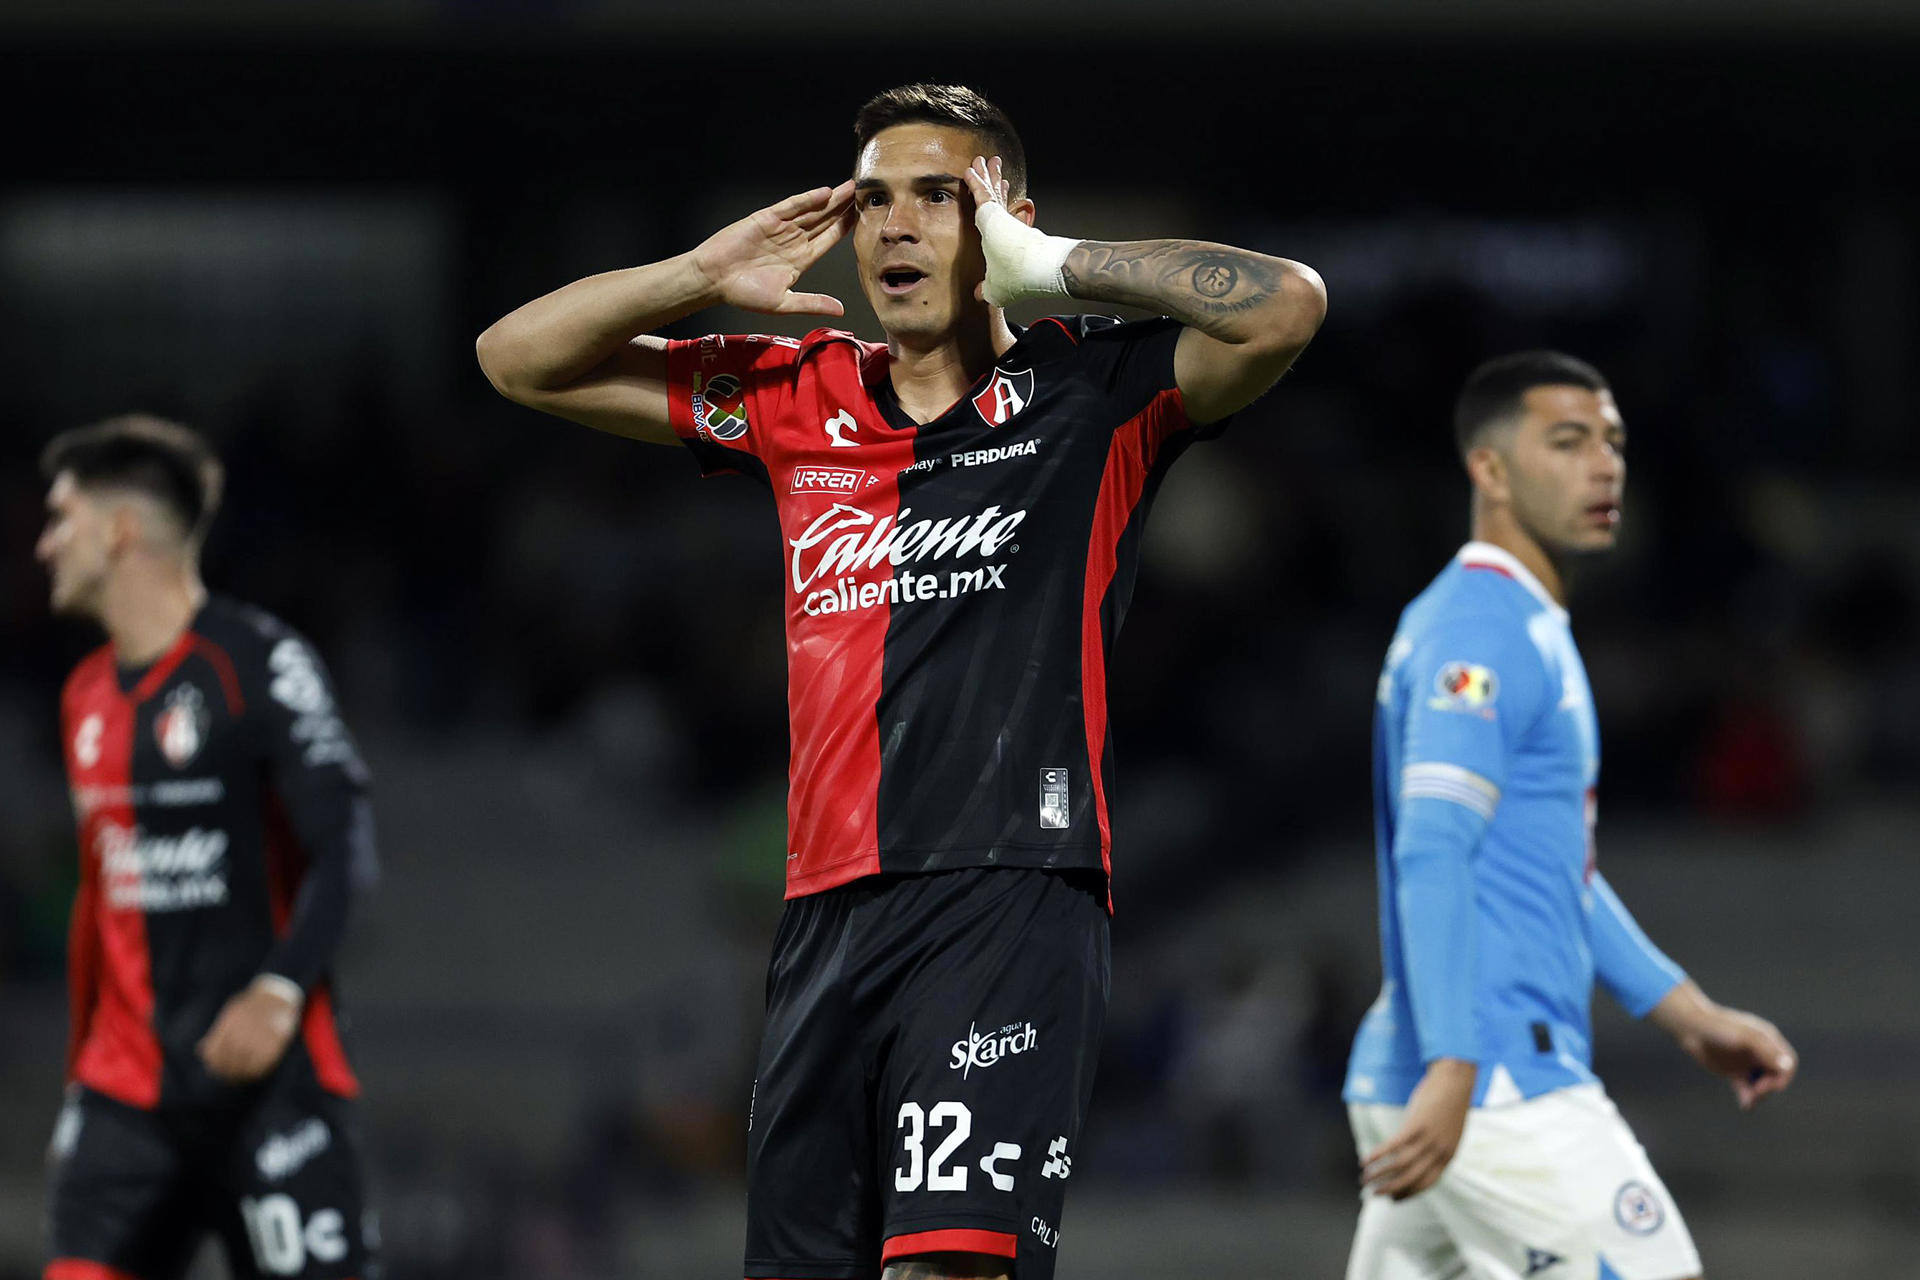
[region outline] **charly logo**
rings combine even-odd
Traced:
[[[858,425],[857,421],[849,411],[842,409],[822,424],[832,447],[852,448],[859,445],[859,440],[847,438],[844,433],[854,431]]]
[[[913,521],[911,508],[877,518],[871,512],[836,502],[790,541],[793,590],[803,594],[817,581],[880,567],[969,556],[992,557],[1008,544],[1028,513],[1024,510],[1005,513],[995,504],[976,515]]]
[[[102,741],[104,730],[104,719],[98,712],[84,717],[75,733],[73,747],[75,761],[82,768],[91,768],[99,763],[102,753]]]
[[[1037,1031],[1030,1022],[1009,1024],[997,1031],[982,1035],[971,1023],[967,1037],[953,1043],[949,1069],[962,1071],[964,1080],[974,1068],[988,1068],[1005,1058],[1029,1051],[1037,1046]]]
[[[984,421],[990,426],[1002,426],[1027,406],[1034,397],[1034,372],[1030,369],[1011,371],[996,369],[988,385],[973,397],[972,402]]]
[[[181,769],[199,753],[212,720],[205,699],[198,687],[190,683],[183,683],[173,689],[154,721],[154,731],[156,742],[163,756],[174,769]]]

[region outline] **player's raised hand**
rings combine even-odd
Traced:
[[[1458,1148],[1471,1105],[1477,1074],[1476,1063],[1441,1057],[1430,1063],[1422,1080],[1410,1096],[1399,1130],[1387,1141],[1364,1156],[1360,1179],[1364,1188],[1402,1201],[1431,1187],[1438,1180]]]
[[[975,156],[963,179],[975,203],[975,221],[988,269],[974,296],[997,307],[1029,297],[1069,296],[1062,269],[1069,253],[1080,241],[1044,234],[1032,225],[1032,204],[1025,200],[1010,205],[1011,188],[1004,176],[1002,158]]]
[[[230,1083],[241,1084],[258,1080],[274,1068],[286,1052],[298,1024],[300,1007],[271,985],[256,982],[230,998],[196,1049],[211,1074]]]
[[[769,314],[845,315],[842,302],[826,294],[792,292],[799,278],[846,234],[853,224],[853,181],[849,180],[835,187],[800,192],[719,230],[693,251],[692,260],[728,304],[750,311]]]

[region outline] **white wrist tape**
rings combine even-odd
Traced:
[[[1049,235],[1023,223],[998,202],[983,203],[975,214],[987,267],[984,297],[989,304],[1003,307],[1025,298],[1069,296],[1061,267],[1079,240]]]

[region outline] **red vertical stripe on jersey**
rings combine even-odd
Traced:
[[[153,1026],[154,996],[145,915],[140,898],[142,875],[137,852],[140,837],[131,792],[136,703],[120,694],[111,654],[103,650],[76,679],[68,715],[66,751],[77,796],[84,797],[80,825],[81,875],[94,878],[98,951],[92,1012],[73,1072],[76,1080],[129,1105],[150,1108],[159,1103],[163,1052]],[[76,738],[95,715],[101,726],[83,755]],[[183,652],[177,648],[161,661],[176,666]]]
[[[874,443],[859,451],[859,467],[876,480],[856,497],[857,506],[782,497],[780,513],[787,564],[786,603],[791,734],[787,898],[794,898],[880,871],[878,805],[881,788],[881,743],[878,717],[892,607],[882,599],[859,603],[863,586],[878,593],[902,571],[883,555],[877,565],[844,572],[831,572],[833,548],[847,538],[854,549],[893,528],[901,510],[898,475],[914,462],[914,433],[888,427],[869,396],[849,407],[860,414],[853,430]],[[781,458],[772,469],[775,494],[787,495],[794,465],[837,460],[823,432],[817,451]],[[802,380],[820,377],[818,361],[803,366]],[[856,721],[845,713],[848,705],[868,708]],[[797,397],[804,403],[818,394],[804,384]]]
[[[328,987],[323,982],[315,985],[309,995],[302,1018],[302,1038],[313,1065],[318,1083],[329,1092],[344,1099],[358,1097],[360,1085],[348,1061],[341,1041]]]
[[[205,637],[190,633],[191,651],[199,653],[214,669],[223,689],[230,714],[237,718],[244,713],[245,704],[235,666],[224,648]]]
[[[196,638],[191,631],[182,634],[169,650],[153,663],[128,697],[129,702],[137,704],[151,697],[159,690],[195,647]]]
[[[327,983],[323,981],[316,983],[308,995],[302,1014],[301,1035],[320,1086],[336,1096],[351,1098],[358,1096],[360,1086],[343,1049]],[[290,926],[297,886],[305,872],[305,861],[292,834],[291,827],[276,796],[269,799],[265,825],[265,864],[272,925],[276,938],[284,938]]]
[[[120,1270],[92,1260],[71,1258],[56,1258],[48,1262],[43,1272],[43,1280],[141,1280],[132,1273]]]
[[[1111,830],[1104,772],[1108,717],[1106,686],[1107,638],[1101,611],[1118,569],[1119,543],[1140,500],[1162,443],[1186,422],[1177,389],[1163,391],[1114,433],[1096,501],[1088,548],[1082,628],[1082,689],[1088,752],[1103,867],[1111,873]]]

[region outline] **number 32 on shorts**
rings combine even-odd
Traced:
[[[969,1179],[969,1165],[955,1158],[972,1133],[972,1115],[965,1103],[949,1100],[935,1103],[930,1110],[912,1102],[903,1103],[898,1113],[897,1130],[901,1136],[904,1163],[894,1170],[895,1187],[898,1192],[929,1191],[966,1191]],[[1019,1144],[996,1142],[992,1153],[978,1162],[996,1191],[1011,1192],[1015,1185],[1015,1176],[996,1167],[999,1163],[1017,1161],[1022,1153]],[[926,1151],[929,1141],[937,1141],[930,1154]]]
[[[971,1134],[972,1119],[970,1110],[964,1103],[949,1100],[938,1102],[927,1112],[914,1102],[903,1103],[898,1113],[897,1130],[901,1133],[906,1164],[895,1169],[896,1191],[909,1192],[920,1190],[923,1184],[928,1191],[965,1191],[969,1174],[966,1165],[948,1163]],[[924,1147],[927,1137],[947,1131],[928,1159]]]

